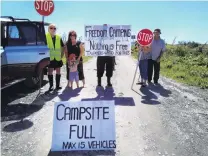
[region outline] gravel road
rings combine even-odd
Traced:
[[[109,155],[124,156],[208,156],[208,91],[199,89],[195,87],[189,87],[175,82],[166,78],[160,77],[160,86],[151,85],[145,88],[141,88],[137,85],[134,85],[134,91],[130,89],[135,69],[136,61],[130,57],[117,57],[117,63],[113,78],[113,90],[102,92],[98,92],[96,88],[97,83],[96,74],[96,59],[92,59],[84,65],[86,80],[86,87],[72,91],[65,89],[67,83],[65,77],[65,68],[62,69],[63,76],[61,82],[63,88],[60,92],[49,95],[43,95],[48,87],[48,83],[42,87],[40,96],[36,98],[38,91],[26,89],[22,84],[18,84],[12,87],[7,89],[2,92],[1,129],[1,148],[2,156],[53,156],[70,155],[74,156],[89,155],[101,155],[105,156]],[[98,151],[90,152],[86,151],[70,152],[50,152],[52,136],[52,130],[54,102],[70,100],[96,100],[98,99],[115,99],[116,137],[117,147],[115,151]],[[102,81],[104,86],[107,84],[105,76]]]

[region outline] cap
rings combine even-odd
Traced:
[[[155,29],[154,32],[159,32],[161,35],[161,30],[159,29]]]

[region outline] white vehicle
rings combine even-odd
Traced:
[[[25,81],[25,84],[29,87],[37,87],[43,78],[43,72],[46,68],[49,62],[49,49],[47,46],[44,26],[46,23],[34,21],[31,21],[27,19],[20,19],[14,18],[10,16],[1,16],[1,90],[16,83],[21,81]]]

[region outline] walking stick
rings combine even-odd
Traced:
[[[138,65],[137,64],[136,68],[133,80],[131,88],[133,91],[133,85],[135,81],[136,74],[138,69]],[[140,76],[139,77],[140,79]]]
[[[133,91],[133,86],[135,79],[138,68],[138,64],[141,58],[141,55],[139,55],[139,58],[138,63],[137,63],[135,72],[132,84],[131,88]],[[140,78],[141,74],[140,76],[139,74],[139,80]]]

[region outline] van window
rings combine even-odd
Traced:
[[[12,25],[8,27],[8,37],[13,39],[17,39],[20,38],[19,31],[17,27],[13,25]]]
[[[9,38],[8,43],[9,46],[23,46],[46,45],[44,29],[43,25],[41,28],[41,24],[37,23],[27,22],[20,22],[18,23],[11,23],[8,28],[8,34]]]

